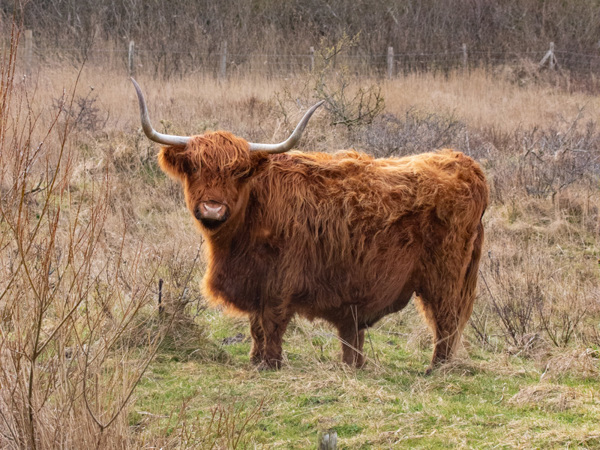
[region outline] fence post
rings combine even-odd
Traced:
[[[226,79],[227,61],[227,41],[223,41],[222,43],[222,47],[220,65],[219,79],[224,80]]]
[[[159,286],[158,299],[158,313],[160,317],[162,315],[164,310],[164,306],[162,304],[162,295],[163,279],[159,279],[159,283],[158,288]]]
[[[31,29],[27,29],[25,32],[25,56],[26,66],[25,68],[27,76],[31,76],[33,61],[33,35]]]
[[[317,450],[337,450],[337,432],[334,430],[330,430],[326,432],[322,432],[318,433],[317,444]]]
[[[394,74],[394,52],[393,47],[389,46],[388,45],[387,54],[387,71],[388,79],[392,78]]]
[[[310,59],[310,72],[313,72],[314,70],[315,58],[315,50],[313,46],[312,45],[309,49]]]
[[[129,76],[135,76],[135,45],[134,40],[130,40],[128,48],[128,66]]]
[[[539,68],[541,69],[547,61],[548,63],[548,67],[553,70],[557,68],[558,67],[558,63],[556,59],[554,50],[555,46],[554,47],[554,42],[550,42],[550,47],[548,51],[542,59],[539,64]]]
[[[466,43],[463,43],[462,46],[462,64],[463,70],[466,70],[468,65],[468,58],[467,47]]]

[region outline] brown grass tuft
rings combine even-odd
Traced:
[[[598,351],[590,348],[583,349],[574,349],[567,352],[558,354],[553,356],[544,364],[543,369],[542,378],[557,381],[565,378],[576,379],[597,379],[600,374],[600,361]]]
[[[558,385],[540,384],[541,385],[530,386],[522,389],[509,400],[509,403],[524,408],[533,408],[556,412],[560,412],[575,408],[582,402],[579,392],[575,389],[565,386]]]

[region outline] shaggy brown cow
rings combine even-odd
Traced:
[[[279,367],[282,359],[282,337],[291,318],[297,313],[310,319],[322,318],[336,326],[342,343],[343,361],[360,367],[363,363],[364,330],[386,315],[403,309],[414,294],[420,309],[433,332],[435,347],[430,368],[449,359],[472,312],[479,262],[484,235],[481,219],[488,201],[488,190],[483,172],[475,161],[461,153],[449,150],[400,158],[378,159],[353,151],[343,151],[333,154],[296,152],[279,154],[292,146],[317,105],[304,117],[289,141],[281,144],[252,144],[227,132],[220,131],[192,137],[164,136],[152,130],[141,92],[137,86],[144,129],[150,138],[166,145],[159,153],[159,164],[168,175],[182,182],[187,205],[206,241],[208,268],[204,280],[204,293],[212,302],[249,317],[253,344],[250,359],[264,367]]]

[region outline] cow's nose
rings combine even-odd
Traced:
[[[229,211],[227,206],[219,202],[211,201],[203,201],[195,208],[194,215],[200,221],[208,228],[214,228],[224,222],[229,217]]]
[[[206,201],[200,203],[199,208],[199,212],[202,219],[222,220],[224,216],[226,211],[226,207],[224,204],[212,201]]]

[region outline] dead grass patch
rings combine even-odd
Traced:
[[[509,404],[525,408],[536,408],[556,412],[560,412],[575,408],[582,403],[579,392],[575,389],[567,386],[546,384],[539,384],[541,385],[530,386],[522,389],[509,400]]]
[[[584,379],[597,379],[600,374],[600,361],[598,351],[590,348],[585,349],[575,349],[557,354],[551,357],[547,361],[543,366],[543,370],[542,377],[550,380],[557,381],[565,378]]]

